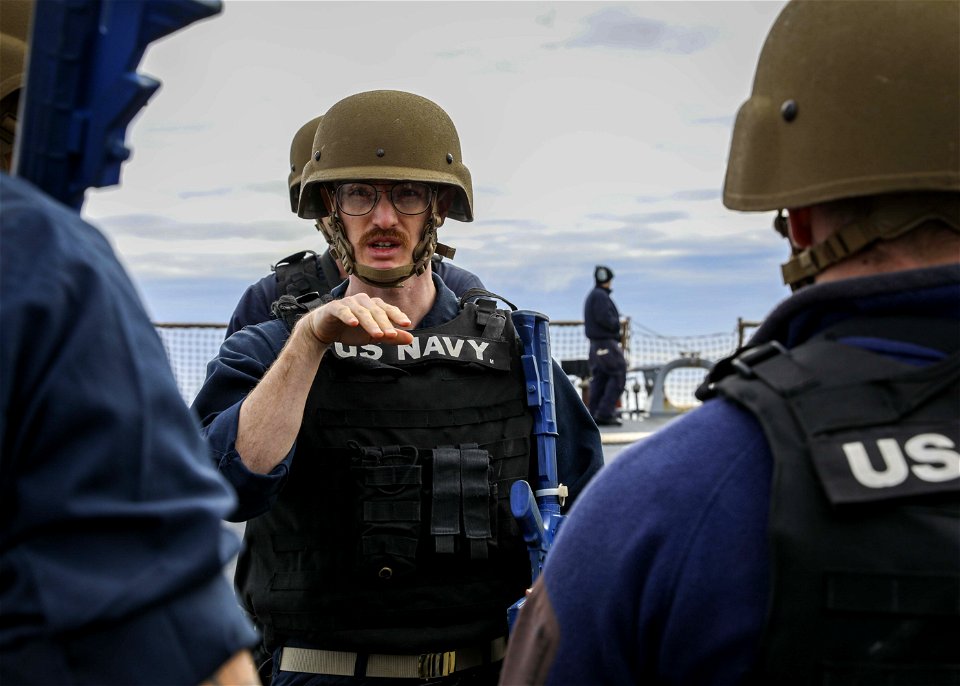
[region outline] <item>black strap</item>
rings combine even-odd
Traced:
[[[459,300],[460,309],[463,309],[465,303],[478,298],[482,298],[498,300],[506,304],[514,311],[518,309],[512,302],[499,295],[484,289],[475,287],[469,289],[463,293]]]
[[[316,291],[299,296],[283,295],[271,305],[271,311],[274,317],[282,320],[286,323],[288,330],[292,331],[298,320],[310,311],[317,308],[333,299],[329,294],[320,295]]]
[[[455,538],[460,532],[459,520],[460,510],[460,451],[450,446],[433,449],[433,481],[432,512],[430,529],[435,541],[435,549],[437,553],[454,554]]]
[[[464,532],[470,544],[470,555],[472,559],[487,559],[488,540],[492,538],[490,518],[490,460],[487,452],[479,449],[476,444],[463,444],[461,448],[461,472],[460,477],[462,493]]]

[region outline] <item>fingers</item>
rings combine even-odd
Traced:
[[[412,323],[402,310],[377,298],[362,293],[328,303],[311,313],[313,334],[322,342],[328,344],[338,341],[349,343],[365,342],[372,340],[395,344],[411,343],[413,336],[399,327],[410,327]]]

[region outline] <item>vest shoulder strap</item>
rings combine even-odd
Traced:
[[[319,256],[313,250],[304,250],[288,256],[277,262],[272,268],[276,275],[279,295],[290,295],[297,297],[313,292],[323,295],[327,293],[340,282],[339,273],[332,275],[328,273],[332,269],[336,272],[336,266],[331,257],[327,265],[327,255]]]

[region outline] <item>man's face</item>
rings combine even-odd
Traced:
[[[413,260],[413,251],[419,240],[430,209],[430,189],[422,184],[374,180],[365,182],[345,183],[339,187],[337,200],[348,239],[353,247],[356,262],[378,269],[387,269],[410,264]],[[374,194],[376,198],[373,208],[364,214],[353,215],[343,210],[348,202],[373,202]],[[395,203],[405,210],[417,209],[425,203],[425,209],[415,214],[408,214],[398,211]],[[427,195],[422,197],[425,186]]]

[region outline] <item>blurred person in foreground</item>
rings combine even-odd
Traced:
[[[622,352],[620,314],[611,296],[614,273],[609,267],[598,265],[594,272],[595,285],[584,302],[584,322],[585,334],[590,342],[588,362],[591,377],[589,391],[589,409],[598,426],[620,426],[622,422],[617,411],[617,406],[626,384],[627,362]]]
[[[299,215],[328,222],[330,241],[350,278],[321,299],[281,297],[275,308],[280,318],[239,330],[224,342],[194,403],[222,472],[237,487],[241,504],[233,518],[248,521],[235,579],[242,603],[263,631],[266,647],[274,654],[273,684],[433,683],[488,684],[497,680],[505,643],[507,607],[522,596],[531,579],[527,549],[509,510],[509,487],[538,468],[520,346],[511,315],[490,298],[458,300],[430,268],[438,230],[446,218],[473,221],[472,184],[453,121],[434,101],[401,91],[371,91],[346,97],[325,113],[314,138],[314,155],[303,171]],[[554,361],[558,431],[557,470],[573,499],[602,463],[599,434],[570,382]]]
[[[233,509],[237,497],[212,468],[197,424],[179,394],[163,348],[129,280],[103,235],[68,207],[24,179],[6,175],[13,146],[33,2],[4,0],[0,9],[4,163],[0,179],[0,457],[0,678],[2,685],[259,684],[248,649],[257,636],[239,608],[222,568],[238,549],[238,541],[222,527],[222,518]],[[64,17],[73,52],[60,58],[70,61],[92,44],[115,39],[109,13],[118,7],[109,2],[38,3],[36,21],[49,28],[51,13]],[[150,16],[167,21],[161,34],[217,11],[218,5],[181,3],[178,10]],[[93,16],[111,27],[102,40],[74,27],[73,19]],[[21,108],[52,88],[34,78],[51,72],[32,69]],[[45,53],[30,57],[41,64],[58,36],[36,30]],[[69,63],[71,75],[87,75],[82,57]],[[121,26],[125,45],[138,35],[134,27]]]
[[[736,117],[724,191],[725,206],[744,211],[787,210],[787,230],[795,252],[782,273],[797,292],[773,311],[743,351],[717,364],[698,393],[705,404],[624,453],[591,484],[566,522],[512,636],[501,682],[508,684],[954,684],[960,682],[960,453],[960,155],[960,2],[802,2],[788,3],[771,29],[759,59],[753,92]]]
[[[321,254],[308,250],[300,251],[282,259],[272,267],[272,272],[247,287],[230,318],[225,336],[228,337],[245,326],[263,322],[273,318],[271,307],[281,295],[302,296],[315,292],[320,296],[326,295],[347,278],[347,272],[329,247]],[[292,212],[296,214],[298,210],[303,169],[312,157],[314,137],[322,116],[310,120],[296,132],[290,146],[290,170],[288,176],[289,194]],[[438,243],[431,265],[433,271],[458,298],[472,288],[485,288],[480,279],[469,271],[443,260],[440,252],[452,258],[455,249]],[[326,241],[330,241],[323,219],[317,219],[314,224]]]

